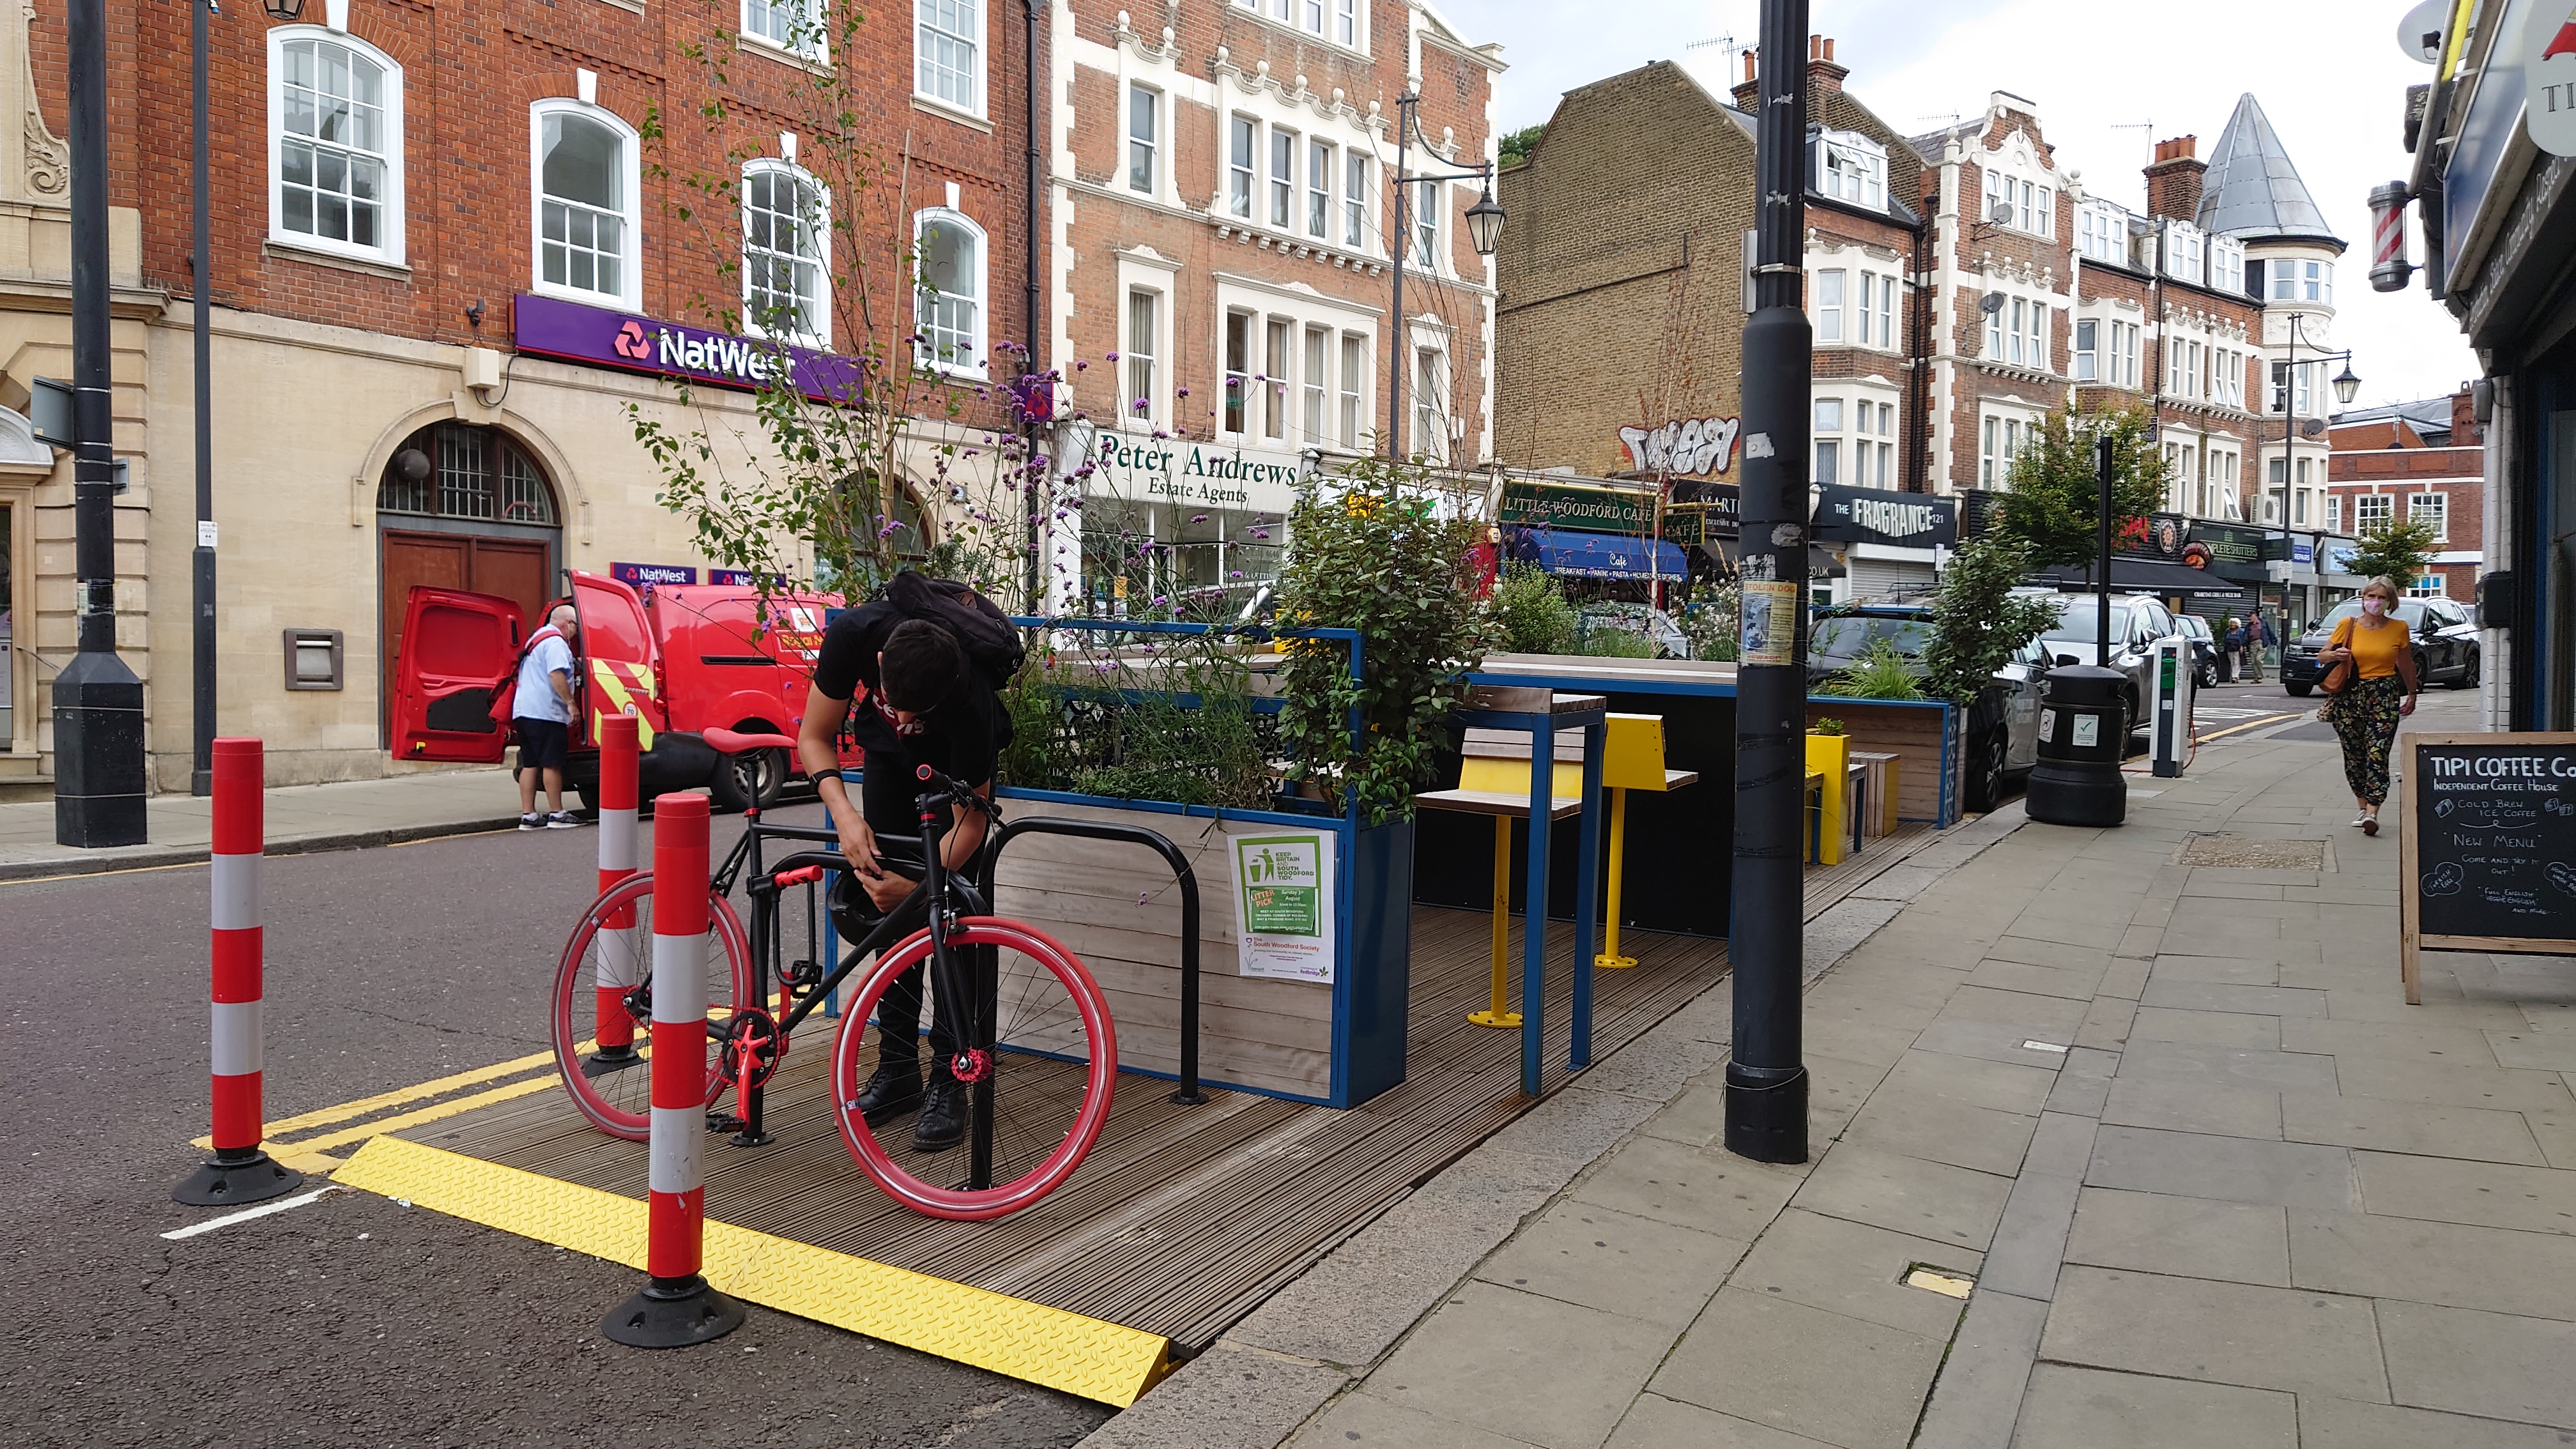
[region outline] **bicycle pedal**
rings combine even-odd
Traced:
[[[710,1113],[706,1119],[707,1131],[719,1133],[735,1133],[747,1130],[749,1123],[744,1119],[734,1115]]]

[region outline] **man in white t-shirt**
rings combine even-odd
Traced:
[[[518,746],[518,781],[522,810],[519,830],[579,828],[581,819],[562,808],[563,776],[575,706],[572,685],[574,660],[569,641],[579,631],[576,611],[568,604],[555,607],[546,626],[531,637],[523,651],[512,701],[513,730]],[[550,813],[538,815],[534,801],[541,773]]]

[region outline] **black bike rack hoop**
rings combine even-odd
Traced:
[[[1195,875],[1186,856],[1170,838],[1145,827],[1040,816],[1010,820],[1003,825],[985,855],[985,895],[991,899],[1000,851],[1020,835],[1047,834],[1140,845],[1158,852],[1171,868],[1181,893],[1182,985],[1180,1039],[1179,1090],[1169,1099],[1177,1104],[1196,1105],[1208,1101],[1199,1086],[1200,951],[1200,907]]]

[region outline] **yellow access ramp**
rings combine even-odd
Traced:
[[[727,1224],[709,1218],[704,1225],[703,1274],[713,1287],[738,1299],[1121,1408],[1131,1405],[1174,1367],[1166,1337]],[[376,1136],[333,1175],[333,1181],[643,1271],[646,1263],[647,1205],[642,1201],[386,1136]]]

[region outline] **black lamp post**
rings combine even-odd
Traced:
[[[146,840],[142,683],[115,653],[112,397],[106,122],[106,17],[104,0],[71,0],[68,11],[73,376],[74,500],[77,654],[55,677],[56,843],[84,849],[139,844]]]
[[[1406,359],[1410,350],[1403,306],[1403,289],[1406,260],[1413,241],[1406,215],[1406,189],[1409,183],[1477,178],[1484,184],[1481,196],[1465,216],[1471,242],[1478,255],[1489,257],[1495,252],[1507,213],[1491,197],[1492,163],[1481,162],[1471,169],[1439,172],[1410,172],[1406,168],[1410,140],[1419,126],[1415,111],[1421,98],[1417,94],[1398,97],[1399,154],[1394,180],[1395,203],[1394,224],[1390,231],[1393,268],[1392,306],[1394,333],[1391,346],[1386,451],[1391,460],[1402,457],[1398,444]]]

